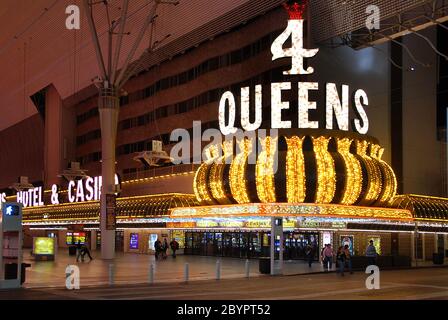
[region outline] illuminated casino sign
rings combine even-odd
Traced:
[[[77,202],[94,201],[100,200],[101,196],[102,179],[101,175],[96,177],[87,177],[86,179],[74,180],[69,181],[68,186],[66,191],[67,195],[67,201],[71,203]],[[18,191],[16,195],[16,201],[23,204],[24,207],[37,207],[45,205],[43,197],[44,192],[42,187],[37,187],[35,188],[31,188],[25,191]],[[52,205],[60,204],[60,193],[58,185],[52,184],[50,200]],[[1,202],[6,202],[6,194],[1,194],[0,197]],[[119,176],[116,173],[115,178],[115,184],[120,184]]]
[[[28,207],[42,206],[44,205],[43,198],[43,191],[42,187],[38,187],[34,188],[31,188],[25,191],[18,191],[16,201],[20,203],[22,203],[25,208]]]
[[[286,81],[270,83],[267,88],[259,83],[255,88],[241,87],[239,106],[241,110],[237,111],[236,94],[228,91],[223,94],[219,103],[219,134],[227,137],[223,143],[214,141],[203,151],[207,158],[195,173],[193,188],[198,201],[202,206],[233,205],[225,209],[234,214],[235,204],[271,203],[287,203],[293,214],[303,209],[291,205],[305,203],[387,207],[397,193],[397,181],[393,168],[382,159],[384,151],[376,138],[367,135],[369,122],[365,109],[369,104],[368,96],[363,89],[352,89],[346,84],[312,82],[311,76],[315,69],[306,64],[318,54],[319,49],[305,49],[303,36],[304,26],[302,15],[305,5],[285,5],[289,15],[287,27],[271,44],[272,61],[284,58],[291,59],[291,68],[282,72]],[[267,105],[270,100],[270,123],[263,122],[263,105]],[[285,116],[292,114],[292,100],[297,101],[297,119]],[[262,215],[267,207],[260,207],[260,211],[251,214]],[[312,214],[322,214],[322,207]],[[268,135],[263,123],[271,129]],[[320,121],[314,119],[318,112]],[[270,89],[270,98],[265,96]]]
[[[89,177],[85,179],[81,180],[74,181],[70,181],[68,185],[68,201],[72,203],[73,202],[80,202],[96,200],[100,200],[101,195],[102,177],[100,176],[98,177]],[[119,184],[119,177],[115,174],[115,184]]]
[[[349,114],[350,106],[354,113],[353,129],[360,134],[367,134],[369,126],[369,121],[364,108],[369,104],[368,97],[365,91],[361,89],[351,91],[349,86],[344,84],[339,87],[336,83],[323,83],[299,81],[297,85],[298,93],[297,105],[298,115],[298,129],[304,129],[308,128],[315,129],[337,129],[348,132],[350,119]],[[320,49],[304,49],[303,28],[304,22],[302,18],[303,6],[296,4],[291,6],[285,5],[289,15],[288,26],[272,43],[271,49],[273,61],[283,58],[290,58],[292,62],[291,69],[282,73],[286,75],[308,75],[315,72],[311,66],[304,68],[304,59],[314,57]],[[241,117],[240,123],[243,130],[252,131],[259,129],[262,123],[262,102],[264,98],[261,85],[255,85],[255,100],[254,116],[250,114],[250,98],[252,94],[250,86],[241,88],[240,97],[240,113]],[[293,83],[289,81],[272,83],[270,87],[271,93],[270,101],[271,109],[271,129],[292,129],[292,120],[282,118],[282,112],[291,108],[290,102],[282,100],[282,94],[292,90]],[[237,130],[235,123],[237,113],[235,96],[232,92],[228,91],[222,95],[219,105],[219,126],[223,135],[235,134]],[[310,111],[325,108],[325,125],[310,119]],[[317,105],[317,101],[310,101],[310,94],[312,90],[325,95],[325,105]],[[284,45],[289,38],[291,38],[292,48],[283,49]],[[332,122],[334,117],[337,123]],[[254,119],[253,123],[249,119]]]

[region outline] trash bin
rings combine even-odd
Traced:
[[[444,254],[442,253],[433,253],[433,264],[435,264],[442,265],[444,262]]]
[[[67,251],[69,251],[69,255],[72,256],[76,256],[77,250],[76,246],[69,246],[69,250]]]
[[[271,257],[260,257],[259,260],[259,272],[262,274],[269,274],[271,273],[270,258]]]
[[[5,264],[5,274],[4,276],[5,280],[12,279],[17,279],[17,263],[9,263]],[[21,284],[23,284],[26,280],[26,269],[27,267],[31,267],[31,264],[26,263],[22,263],[21,266]]]

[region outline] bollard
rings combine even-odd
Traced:
[[[109,264],[109,285],[112,286],[114,285],[114,272],[115,274],[114,264]]]
[[[188,282],[189,278],[189,264],[187,263],[185,263],[184,274],[184,278],[185,282]]]
[[[250,274],[250,266],[249,259],[246,259],[245,266],[245,277],[248,278],[249,278]]]
[[[155,264],[151,263],[149,268],[149,272],[148,279],[149,284],[153,284],[154,282],[154,265]]]
[[[222,261],[218,260],[216,262],[216,280],[220,280],[221,276],[221,262]]]

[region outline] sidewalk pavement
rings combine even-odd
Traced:
[[[114,264],[114,284],[139,284],[148,282],[150,265],[154,263],[154,283],[184,282],[185,263],[189,264],[189,281],[216,279],[216,263],[219,259],[221,263],[221,279],[245,278],[245,259],[203,256],[190,256],[178,255],[176,259],[168,256],[166,260],[160,260],[156,261],[154,256],[150,255],[126,253],[117,253],[114,260],[102,260],[99,251],[91,252],[94,260],[76,263],[76,256],[69,256],[67,249],[59,249],[55,261],[36,261],[29,255],[24,257],[24,262],[30,263],[31,267],[27,268],[24,288],[55,287],[65,287],[65,270],[68,265],[77,265],[80,270],[80,280],[81,286],[95,286],[109,284],[109,265]],[[302,260],[284,260],[283,275],[294,275],[324,272],[323,267],[319,262],[314,262],[310,268],[307,262]],[[259,273],[258,259],[249,259],[250,277],[260,277],[267,276]],[[431,266],[432,262],[423,263],[419,261],[418,266]],[[334,263],[331,271],[335,270]]]

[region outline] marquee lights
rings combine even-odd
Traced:
[[[362,190],[362,171],[361,166],[359,162],[354,155],[350,153],[350,148],[352,140],[348,138],[341,139],[337,139],[337,145],[339,154],[344,158],[345,175],[346,179],[343,194],[343,198],[339,203],[349,205],[354,204],[358,199]]]
[[[397,182],[396,177],[393,170],[382,158],[384,152],[384,148],[382,148],[378,145],[372,145],[371,150],[371,156],[378,161],[379,161],[384,179],[385,179],[384,189],[381,194],[376,204],[379,205],[388,205],[392,200],[396,194],[397,190]]]
[[[217,147],[212,145],[204,151],[207,156],[207,160],[200,166],[195,175],[193,181],[193,186],[194,192],[198,201],[203,204],[213,204],[214,202],[211,195],[206,182],[208,179],[207,175],[211,167],[211,164],[214,160],[216,155]]]
[[[382,177],[380,169],[376,164],[375,166],[374,160],[369,156],[367,154],[368,143],[364,140],[356,140],[356,147],[357,153],[360,157],[364,163],[366,168],[368,177],[367,182],[367,190],[363,198],[360,203],[364,205],[370,205],[374,203],[378,198],[380,194],[382,186]]]
[[[252,151],[252,141],[249,139],[243,139],[238,142],[239,147],[241,151],[235,157],[230,167],[230,188],[233,196],[235,200],[239,203],[249,203],[250,201],[247,188],[247,183],[245,175],[247,166],[247,162],[249,155]]]
[[[254,216],[260,217],[265,216],[274,216],[295,217],[301,216],[306,217],[337,218],[362,219],[387,220],[413,221],[411,211],[403,209],[397,209],[366,207],[352,206],[332,204],[306,204],[266,203],[252,204],[247,204],[216,206],[195,207],[185,208],[173,208],[170,215],[171,218],[216,217],[214,218]]]
[[[227,199],[223,184],[224,179],[225,159],[228,157],[229,147],[223,146],[224,155],[213,162],[211,165],[209,177],[210,183],[210,189],[212,197],[220,204],[228,204],[231,202]],[[223,143],[231,146],[232,148],[233,144],[232,141],[227,141]]]
[[[321,136],[317,138],[313,137],[313,145],[317,166],[317,188],[315,202],[318,203],[330,203],[333,199],[335,193],[336,185],[336,175],[334,161],[331,155],[328,150],[328,145],[330,138]]]
[[[305,167],[304,158],[302,147],[304,137],[294,136],[290,138],[286,138],[287,148],[286,171],[287,195],[287,201],[290,203],[300,203],[305,201],[306,193]]]
[[[269,136],[265,138],[260,140],[261,145],[263,150],[260,154],[257,160],[256,167],[256,185],[258,197],[261,202],[265,203],[276,202],[275,188],[274,175],[275,160],[275,156],[277,152],[277,137],[273,138]]]

